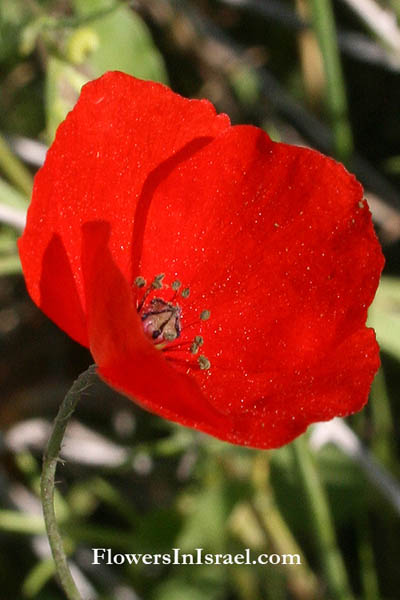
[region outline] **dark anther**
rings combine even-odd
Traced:
[[[200,355],[197,360],[198,360],[198,363],[201,370],[207,370],[210,368],[211,364],[209,360],[204,355]]]
[[[165,275],[166,274],[158,274],[154,279],[151,285],[152,289],[161,289],[162,287],[162,280],[164,279]]]
[[[209,310],[203,310],[200,314],[200,319],[204,321],[205,320],[209,319],[211,314]]]
[[[136,277],[134,282],[137,287],[141,288],[145,286],[146,284],[146,280],[141,276],[137,276],[139,277]]]

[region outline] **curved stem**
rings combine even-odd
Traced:
[[[66,395],[57,414],[49,441],[44,454],[41,482],[41,496],[46,529],[52,553],[61,584],[68,600],[81,600],[81,596],[77,589],[69,569],[60,533],[57,525],[54,507],[54,480],[57,464],[60,460],[59,454],[66,427],[80,397],[90,383],[95,371],[95,365],[91,365],[87,370],[78,377]]]

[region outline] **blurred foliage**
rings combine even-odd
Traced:
[[[35,433],[54,415],[58,403],[76,374],[85,369],[91,358],[44,317],[28,300],[20,273],[16,244],[28,202],[32,176],[40,165],[43,147],[35,145],[24,153],[20,141],[50,143],[61,120],[76,102],[82,84],[113,68],[144,78],[165,82],[184,95],[207,97],[236,122],[251,122],[266,129],[276,139],[292,143],[309,144],[332,154],[339,153],[364,184],[387,260],[386,271],[369,317],[382,348],[383,367],[374,383],[369,407],[349,422],[376,462],[395,478],[399,476],[399,408],[397,401],[400,383],[400,208],[398,193],[400,184],[399,55],[393,53],[395,39],[386,39],[343,1],[319,3],[326,8],[317,16],[312,11],[318,3],[301,0],[145,0],[1,0],[0,9],[0,374],[4,382],[0,418],[3,431],[0,473],[0,531],[2,598],[62,599],[62,594],[53,577],[54,571],[43,544],[43,524],[36,499],[43,439]],[[100,437],[92,444],[98,460],[71,459],[59,470],[58,515],[70,556],[91,588],[90,597],[106,600],[184,600],[263,600],[331,598],[313,530],[313,520],[306,503],[291,447],[265,453],[234,447],[161,420],[140,410],[99,383],[77,412],[75,422]],[[383,489],[371,483],[360,462],[338,447],[327,444],[314,454],[321,483],[326,492],[339,544],[354,597],[369,600],[398,598],[400,547],[399,514]],[[249,547],[253,553],[302,553],[302,567],[247,565],[91,565],[91,547],[112,548],[113,552],[163,553],[179,547],[185,552],[239,553]],[[18,443],[9,440],[22,424],[29,426]],[[400,18],[399,1],[392,0],[384,5]],[[318,37],[328,43],[319,52]],[[124,457],[110,462],[113,451]]]
[[[370,317],[369,321],[371,325],[377,332],[378,340],[382,349],[388,353],[393,355],[397,360],[400,360],[400,282],[398,277],[383,277],[380,284],[373,306],[370,312]]]

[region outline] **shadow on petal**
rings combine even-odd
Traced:
[[[82,265],[86,297],[88,331],[91,351],[97,365],[99,374],[113,387],[150,411],[182,424],[200,429],[222,438],[230,427],[231,419],[213,407],[203,394],[193,377],[177,371],[165,359],[162,352],[154,347],[144,333],[143,325],[135,306],[133,291],[114,262],[108,246],[110,227],[106,222],[88,222],[83,227]]]
[[[51,239],[43,255],[42,268],[40,279],[40,298],[39,305],[42,311],[72,338],[79,343],[88,347],[86,321],[75,283],[69,260],[61,238],[58,234],[54,234]]]
[[[214,139],[211,137],[200,137],[191,141],[175,154],[163,162],[150,172],[143,186],[137,206],[134,218],[134,225],[132,237],[132,282],[138,271],[141,258],[146,224],[149,211],[154,194],[159,185],[182,163],[189,159]],[[165,221],[166,225],[171,215],[165,214]],[[160,215],[160,222],[164,221],[163,215]]]

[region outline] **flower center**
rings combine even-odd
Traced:
[[[142,321],[145,334],[155,343],[156,348],[166,353],[166,358],[180,364],[185,364],[190,369],[194,368],[207,371],[211,366],[209,360],[202,354],[198,355],[200,348],[204,342],[202,335],[196,335],[190,339],[186,333],[196,324],[196,320],[183,328],[181,324],[182,310],[176,300],[181,284],[177,279],[169,286],[163,285],[164,273],[155,277],[150,286],[146,287],[146,280],[140,276],[135,279],[135,287],[144,288],[143,294],[137,305],[137,310]],[[170,288],[172,295],[169,301],[158,296],[150,297],[158,290]],[[204,321],[210,317],[210,311],[206,309],[201,311],[197,319]],[[190,291],[188,287],[181,289],[180,296],[183,302],[189,297]],[[185,334],[179,342],[173,344],[185,329]]]
[[[180,320],[181,310],[179,306],[156,297],[152,299],[149,305],[145,310],[141,317],[146,334],[154,340],[159,341],[171,341],[180,336],[181,329]]]

